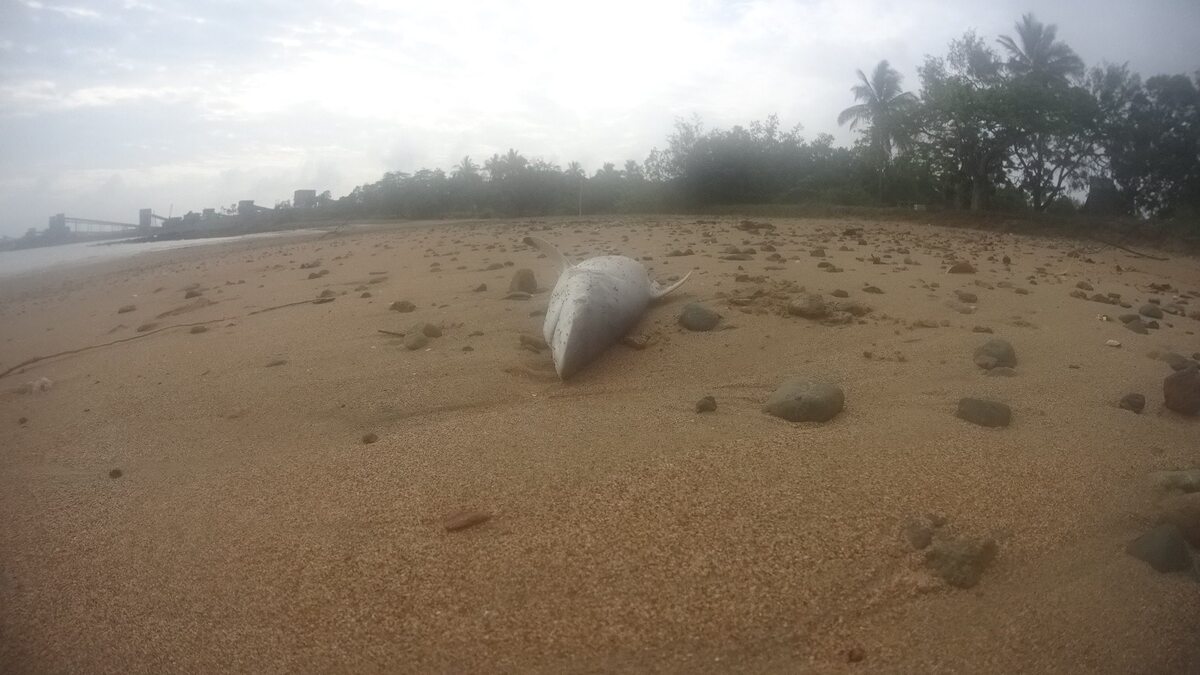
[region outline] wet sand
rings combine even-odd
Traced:
[[[1151,524],[1156,502],[1149,472],[1200,465],[1200,422],[1163,409],[1162,379],[1172,371],[1150,351],[1200,352],[1200,321],[1168,315],[1149,335],[1134,334],[1115,320],[1153,297],[1200,310],[1200,264],[1181,255],[1159,262],[1088,242],[871,221],[771,219],[775,230],[742,231],[734,218],[563,218],[375,229],[179,250],[7,279],[0,283],[0,372],[33,357],[155,332],[146,337],[37,363],[0,380],[0,664],[14,672],[961,672],[1099,673],[1200,671],[1200,584],[1183,574],[1159,574],[1122,550]],[[607,251],[642,257],[659,280],[696,270],[681,290],[649,311],[634,333],[655,337],[643,351],[618,345],[567,384],[556,381],[549,354],[520,348],[519,334],[540,335],[547,291],[526,300],[505,299],[515,269],[530,267],[543,289],[555,282],[551,262],[520,242],[528,233],[543,237],[576,257]],[[939,513],[955,535],[994,538],[1000,552],[974,588],[957,590],[934,576],[899,532],[905,520]],[[826,378],[845,390],[846,410],[827,424],[793,424],[761,413],[765,397],[791,374]],[[832,327],[780,311],[800,290],[827,294],[840,288],[873,310],[860,321]],[[982,429],[953,416],[962,396],[996,398],[1014,409],[1010,428]],[[989,377],[971,361],[974,348],[993,335],[1011,341],[1017,352],[1016,377]],[[723,314],[717,331],[690,333],[676,324],[682,306],[696,300]],[[1131,310],[1069,297],[1080,280],[1133,304]],[[422,321],[443,328],[426,347],[410,352],[398,336]],[[484,523],[450,533],[444,519],[465,509],[491,515]],[[1128,391],[1147,396],[1143,415],[1116,408]],[[721,260],[730,246],[756,248],[747,260]],[[976,274],[947,274],[951,260],[971,261]],[[719,409],[697,415],[694,403],[710,393]],[[48,391],[15,391],[43,376],[53,382]],[[265,309],[315,298],[327,290],[335,301]],[[417,308],[407,314],[388,309],[405,299]],[[977,303],[961,303],[955,290],[976,293]]]

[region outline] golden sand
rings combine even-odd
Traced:
[[[112,262],[0,280],[0,371],[30,358],[169,328],[135,340],[43,361],[0,380],[0,670],[17,672],[678,672],[1159,673],[1200,671],[1200,584],[1183,574],[1160,574],[1122,552],[1152,521],[1151,471],[1200,465],[1200,422],[1163,410],[1165,364],[1146,355],[1161,350],[1200,352],[1200,321],[1168,315],[1159,331],[1136,335],[1115,316],[1133,311],[1151,296],[1170,303],[1179,290],[1200,310],[1200,264],[1172,254],[1164,263],[1090,243],[887,222],[780,220],[757,234],[736,229],[737,219],[696,223],[693,218],[552,219],[349,229],[325,238],[315,235],[152,253]],[[555,269],[520,241],[528,233],[581,257],[603,251],[650,258],[646,263],[660,280],[696,271],[679,292],[648,312],[636,333],[651,338],[645,349],[618,345],[568,383],[558,383],[547,352],[534,353],[518,336],[540,335],[545,291],[528,300],[505,300],[514,270],[529,266],[543,288],[553,285]],[[997,559],[969,591],[950,588],[931,574],[898,533],[909,517],[937,512],[961,536],[995,537]],[[763,399],[790,374],[827,378],[845,391],[846,408],[829,423],[794,425],[760,411]],[[806,321],[778,310],[802,285],[809,292],[847,291],[873,313],[846,326]],[[1016,377],[989,377],[972,362],[972,350],[987,338],[976,325],[1010,341],[1017,351]],[[972,395],[1010,403],[1013,424],[986,430],[953,417],[958,398]],[[675,323],[683,304],[699,300],[724,315],[718,331],[692,334]],[[1079,281],[1119,294],[1134,310],[1068,297]],[[443,328],[441,336],[412,352],[394,334],[428,321]],[[719,259],[727,249],[773,243],[783,261]],[[1115,407],[1122,394],[1141,392],[1149,403],[1141,416]],[[16,388],[44,376],[54,383],[47,392],[17,393]],[[977,274],[946,274],[951,260],[970,260]],[[272,308],[334,291],[335,302]],[[716,413],[696,414],[695,402],[714,395]],[[978,294],[977,310],[958,302],[955,290]],[[412,301],[410,314],[388,310],[393,301]]]

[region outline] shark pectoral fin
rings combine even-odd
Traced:
[[[572,264],[569,259],[560,252],[555,246],[544,240],[536,237],[527,236],[523,239],[523,243],[533,247],[545,254],[559,267],[560,272],[570,268]]]
[[[655,281],[651,281],[652,299],[658,299],[663,297],[676,290],[691,276],[692,272],[690,270],[684,277],[669,286],[665,287],[662,286]]]

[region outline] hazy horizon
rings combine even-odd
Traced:
[[[846,145],[854,136],[836,124],[837,112],[851,104],[855,72],[886,58],[904,75],[905,89],[918,90],[917,67],[927,54],[944,55],[948,41],[973,28],[992,44],[1027,10],[1059,28],[1059,34],[1089,65],[1126,62],[1143,76],[1200,71],[1200,56],[1191,33],[1200,22],[1200,3],[1172,0],[1131,5],[1118,2],[965,2],[951,8],[933,1],[860,3],[852,8],[836,2],[614,2],[575,7],[553,2],[513,2],[468,13],[424,4],[340,3],[331,11],[322,3],[223,3],[197,8],[181,2],[138,1],[79,3],[20,0],[0,5],[0,233],[16,237],[58,211],[72,216],[134,221],[140,206],[177,214],[250,198],[269,206],[302,188],[331,191],[336,197],[391,170],[447,169],[467,154],[478,162],[510,148],[560,164],[579,160],[590,175],[605,162],[643,161],[652,147],[663,146],[675,118],[698,114],[708,127],[729,127],[778,113],[783,128],[801,124],[808,139],[827,132]]]

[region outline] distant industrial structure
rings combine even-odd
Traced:
[[[236,205],[220,212],[214,208],[205,208],[199,213],[190,211],[181,216],[164,216],[155,212],[152,208],[139,209],[137,224],[69,216],[61,213],[50,216],[48,226],[42,236],[45,240],[58,242],[68,240],[75,234],[85,233],[94,234],[137,233],[148,236],[156,232],[192,232],[224,225],[234,225],[264,214],[288,210],[307,210],[315,208],[329,199],[329,192],[319,195],[315,189],[296,189],[291,203],[282,202],[274,208],[259,206],[252,200],[240,200]],[[26,237],[37,236],[32,228]]]

